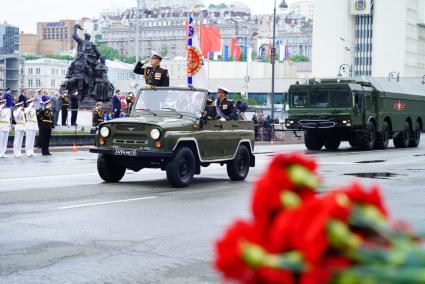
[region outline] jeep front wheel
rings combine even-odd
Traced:
[[[241,181],[245,180],[249,172],[250,164],[250,153],[248,149],[245,145],[241,145],[237,151],[235,158],[227,163],[227,171],[229,178],[233,181]]]
[[[191,149],[187,147],[183,147],[178,149],[173,159],[167,164],[166,168],[167,178],[170,184],[174,187],[180,188],[187,187],[192,181],[195,173],[196,163],[194,154]]]
[[[110,183],[116,183],[120,181],[123,177],[125,175],[126,169],[127,168],[112,163],[110,158],[102,154],[99,154],[97,161],[97,167],[99,175],[105,182]]]

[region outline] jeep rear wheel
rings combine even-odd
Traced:
[[[105,182],[112,183],[116,183],[120,181],[123,177],[125,175],[126,169],[127,168],[114,164],[110,158],[102,154],[98,155],[97,163],[97,167],[99,175]]]
[[[233,181],[241,181],[245,180],[249,172],[250,164],[250,153],[248,149],[245,145],[241,145],[237,151],[235,158],[227,163],[227,171],[229,178]]]
[[[320,132],[315,130],[307,129],[309,130],[305,130],[305,135],[304,139],[305,141],[305,145],[308,150],[314,150],[316,151],[321,150],[324,144],[324,140]]]
[[[177,151],[173,159],[167,164],[166,168],[167,178],[170,184],[174,187],[180,188],[187,187],[192,181],[195,173],[196,163],[194,154],[190,148],[186,147],[180,147]]]

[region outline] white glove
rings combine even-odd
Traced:
[[[150,62],[150,58],[146,59],[140,63],[144,64],[142,65],[148,64]]]
[[[224,118],[220,118],[219,121],[224,122],[227,120]]]

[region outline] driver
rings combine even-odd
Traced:
[[[214,106],[216,114],[216,119],[223,121],[234,120],[238,120],[238,115],[233,101],[227,98],[227,96],[229,92],[226,88],[222,87],[220,87],[217,92],[216,99],[214,102]]]

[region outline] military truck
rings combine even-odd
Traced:
[[[215,163],[227,166],[227,174],[232,181],[242,181],[247,177],[250,167],[255,167],[254,144],[254,127],[251,121],[222,121],[205,119],[206,100],[209,91],[186,88],[150,88],[139,90],[135,103],[129,117],[117,119],[102,123],[99,127],[96,136],[96,147],[89,151],[93,153],[98,153],[97,167],[100,177],[107,182],[119,182],[123,177],[127,169],[137,172],[145,168],[157,168],[165,171],[170,184],[175,187],[186,187],[192,182],[194,175],[201,174],[201,168]]]
[[[396,148],[418,147],[425,117],[425,86],[419,79],[403,80],[397,80],[389,78],[378,78],[361,77],[350,79],[343,79],[309,80],[302,84],[296,84],[289,87],[289,115],[285,122],[286,128],[294,130],[303,130],[305,135],[305,147],[310,150],[321,150],[324,145],[327,150],[335,150],[339,148],[341,141],[348,141],[353,148],[366,149],[386,149],[391,138]]]

